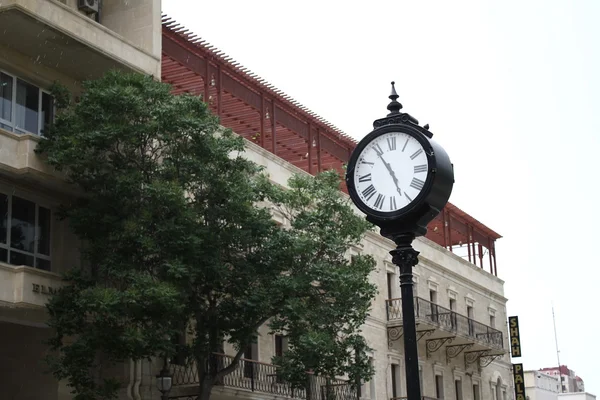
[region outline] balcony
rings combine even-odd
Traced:
[[[43,157],[36,154],[35,149],[41,138],[33,134],[17,134],[0,128],[0,174],[13,179],[17,179],[22,182],[27,182],[38,187],[42,186],[48,189],[55,190],[62,192],[73,192],[74,189],[67,184],[62,174],[57,172],[44,161]]]
[[[46,319],[45,305],[48,300],[50,295],[54,293],[56,289],[62,286],[62,280],[60,276],[54,273],[25,266],[16,266],[0,263],[0,306],[0,319],[12,322],[26,323],[35,326],[44,326]]]
[[[502,332],[472,319],[419,297],[415,297],[415,316],[418,341],[425,338],[426,342],[426,355],[429,359],[433,354],[445,346],[447,364],[452,359],[464,354],[465,365],[478,363],[483,367],[505,354]],[[388,338],[390,345],[401,338],[403,334],[402,321],[402,310],[401,299],[387,299]]]
[[[213,387],[213,396],[220,394],[226,397],[238,397],[238,390],[248,393],[267,394],[277,397],[290,398],[305,400],[357,400],[357,393],[347,381],[336,379],[331,379],[307,373],[307,384],[302,387],[295,387],[289,383],[284,381],[283,377],[278,373],[278,367],[274,365],[251,360],[241,359],[236,369],[231,373],[223,377],[221,382]],[[170,365],[173,388],[170,394],[172,399],[195,400],[198,392],[199,377],[196,364],[192,362],[186,365]],[[225,368],[231,364],[233,357],[221,354],[215,354],[212,362],[220,369]]]
[[[160,76],[160,58],[151,54],[132,44],[119,35],[73,8],[54,0],[3,0],[0,4],[0,25],[4,31],[0,38],[0,54],[5,50],[12,49],[31,59],[34,63],[48,67],[76,80],[92,79],[103,75],[107,70],[115,68],[136,71],[151,75]],[[126,26],[128,21],[122,21],[122,25]]]
[[[390,398],[390,400],[408,400],[408,398],[406,397],[392,397],[394,398]],[[427,397],[428,396],[423,396],[422,395],[421,400],[438,400],[437,398]]]

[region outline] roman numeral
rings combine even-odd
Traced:
[[[371,162],[365,161],[361,161],[361,164],[375,165],[373,164],[375,163]]]
[[[423,152],[423,151],[424,150],[420,149],[418,150],[409,157],[413,160]]]
[[[423,164],[424,165],[420,165],[414,166],[414,173],[419,173],[428,171],[427,170],[427,165]]]
[[[379,144],[375,144],[373,147],[373,148],[379,157],[380,156],[383,154],[383,150],[381,148]]]
[[[402,152],[404,152],[409,140],[409,138],[407,138],[405,143],[402,149]]]
[[[395,196],[391,196],[393,197],[390,197],[390,210],[395,210],[397,208],[396,203],[396,201]]]
[[[424,181],[421,180],[416,178],[413,178],[411,183],[410,186],[411,187],[417,190],[421,190],[422,189],[424,185]]]
[[[391,151],[394,150],[396,150],[396,137],[388,137],[387,140],[388,146]]]
[[[385,198],[385,196],[381,194],[378,194],[378,196],[376,199],[374,206],[376,208],[381,209],[383,205]]]
[[[364,182],[371,181],[371,173],[367,174],[363,176],[359,177],[359,182]]]
[[[410,201],[408,202],[412,202],[412,198],[410,198],[408,194],[405,192],[404,193],[405,197]]]
[[[376,190],[372,184],[371,185],[366,188],[366,189],[362,191],[363,196],[365,197],[367,201],[371,199],[369,198],[372,198],[376,192]]]

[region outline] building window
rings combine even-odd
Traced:
[[[243,356],[244,360],[244,375],[246,378],[250,378],[254,376],[255,372],[255,363],[252,361],[258,361],[258,346],[256,342],[255,342],[248,345],[244,350]]]
[[[275,357],[283,357],[285,353],[288,349],[288,338],[282,335],[274,335],[275,345]],[[281,374],[279,369],[277,369],[276,374],[276,383],[283,383],[285,378]]]
[[[434,290],[430,290],[430,302],[436,304],[437,304],[437,292]]]
[[[43,135],[44,127],[53,121],[55,112],[54,107],[54,102],[52,96],[38,87],[23,80],[0,71],[0,128],[13,132],[20,133],[30,133],[38,135]]]
[[[275,355],[278,357],[283,357],[283,356],[288,349],[288,338],[282,335],[275,335]]]
[[[376,387],[375,378],[376,374],[374,374],[369,383],[370,400],[376,400]],[[374,359],[372,358],[370,358],[370,362],[371,366],[375,369]]]
[[[387,273],[387,291],[388,299],[392,299],[394,298],[393,293],[393,285],[395,281],[395,274],[391,273]]]
[[[395,364],[391,364],[391,372],[392,394],[392,398],[396,398],[400,397],[399,394],[399,388],[400,376],[399,365]]]
[[[462,387],[462,381],[458,379],[456,379],[455,382],[455,396],[456,400],[463,400]]]
[[[490,327],[495,328],[495,319],[496,319],[494,315],[490,315]]]
[[[479,385],[477,384],[473,384],[473,400],[480,400],[480,392]]]
[[[469,329],[469,335],[472,336],[474,335],[474,310],[472,306],[467,306],[467,313]]]
[[[451,315],[451,320],[452,328],[455,329],[457,328],[457,324],[456,307],[456,300],[451,298],[449,301],[449,307],[451,312],[450,317]]]
[[[377,399],[376,398],[376,386],[375,381],[376,373],[372,376],[370,381],[361,381],[360,392],[362,394],[362,398],[373,400]],[[374,360],[371,356],[369,359],[369,363],[374,369],[375,367]]]
[[[42,207],[28,200],[15,196],[11,196],[0,193],[0,261],[15,265],[22,265],[50,271],[51,267],[50,246],[51,218],[51,212],[48,208]]]
[[[438,315],[437,296],[437,292],[434,290],[430,290],[429,293],[430,301],[431,313],[431,317],[432,321],[437,322],[438,320]]]
[[[436,399],[443,399],[444,397],[444,393],[443,376],[441,375],[437,375],[436,374],[435,379]]]
[[[495,387],[495,396],[494,396],[496,400],[503,400],[502,395],[501,388],[502,390],[502,381],[500,377],[498,377]]]

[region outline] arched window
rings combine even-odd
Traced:
[[[496,400],[505,400],[503,399],[502,390],[502,381],[501,377],[498,377],[496,384],[496,397],[495,395]]]

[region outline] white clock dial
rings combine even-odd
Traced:
[[[427,156],[421,144],[411,135],[400,132],[391,132],[379,136],[369,143],[358,156],[354,171],[354,185],[357,193],[362,202],[371,209],[382,212],[393,212],[408,206],[423,190],[429,169]]]

